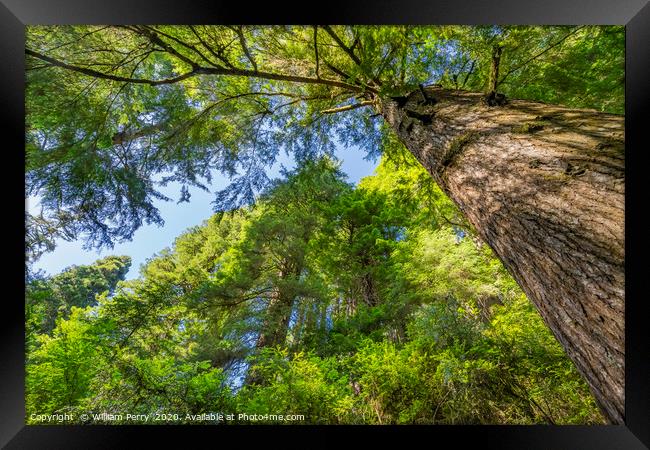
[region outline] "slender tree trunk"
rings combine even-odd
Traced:
[[[378,295],[375,287],[375,283],[371,274],[366,272],[358,281],[360,285],[360,289],[364,302],[368,306],[373,307],[378,305],[379,303]]]
[[[587,381],[602,411],[611,423],[622,424],[624,416],[624,117],[590,110],[580,110],[514,99],[503,106],[489,107],[482,101],[484,94],[426,88],[435,102],[423,102],[420,93],[384,100],[378,109],[403,142],[461,210],[483,239],[495,252],[537,308],[545,321]]]
[[[498,86],[499,73],[501,53],[502,53],[502,47],[498,45],[494,45],[492,52],[492,57],[489,83],[488,92],[496,94]]]
[[[262,327],[262,331],[259,336],[256,345],[257,348],[272,347],[285,344],[293,303],[293,297],[281,292],[279,289],[274,292],[266,311],[266,315]]]
[[[269,304],[266,309],[261,331],[256,342],[255,346],[257,350],[265,348],[269,348],[285,344],[293,303],[293,296],[290,296],[276,288],[272,294]],[[251,367],[247,372],[244,384],[249,385],[261,385],[263,381],[259,373]]]

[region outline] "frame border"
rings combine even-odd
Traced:
[[[130,1],[72,0],[59,1],[37,0],[0,0],[0,90],[4,108],[0,111],[6,130],[3,141],[11,166],[3,180],[11,208],[10,221],[15,238],[6,240],[6,249],[17,261],[24,257],[24,217],[20,212],[24,190],[24,151],[24,63],[25,25],[50,24],[186,23],[209,24],[245,23],[254,24],[290,23],[375,24],[591,24],[626,25],[626,109],[625,122],[626,144],[626,299],[625,324],[626,348],[625,393],[625,425],[581,426],[516,426],[506,425],[472,426],[312,426],[288,427],[266,426],[229,427],[164,425],[154,428],[143,426],[25,426],[24,394],[24,275],[17,264],[5,272],[18,293],[3,296],[6,321],[0,331],[0,406],[3,414],[0,423],[0,445],[6,448],[88,448],[90,443],[95,448],[129,447],[135,437],[151,439],[168,444],[188,444],[199,434],[207,438],[230,437],[245,442],[254,434],[263,434],[266,441],[287,445],[297,438],[313,439],[316,430],[321,444],[341,445],[353,433],[363,438],[401,443],[408,437],[422,438],[432,444],[446,438],[462,444],[472,442],[488,448],[539,449],[557,448],[586,449],[650,449],[650,329],[645,322],[648,315],[647,304],[641,296],[643,257],[648,242],[640,209],[642,181],[644,129],[641,113],[650,103],[650,87],[646,79],[650,71],[650,4],[645,0],[572,0],[537,0],[457,1],[384,0],[328,1],[327,7],[315,12],[273,2],[273,9],[255,9],[247,3],[159,0]]]

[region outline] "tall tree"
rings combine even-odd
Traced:
[[[123,26],[117,27],[31,27],[28,34],[27,135],[27,193],[39,195],[45,212],[38,219],[67,237],[85,235],[90,245],[111,245],[115,239],[128,239],[143,222],[162,222],[151,201],[162,196],[155,188],[154,174],[164,174],[159,183],[182,182],[181,201],[189,199],[188,185],[203,187],[213,168],[233,176],[232,186],[217,195],[216,208],[231,209],[250,200],[268,184],[263,168],[273,163],[280,149],[293,152],[298,160],[332,152],[336,139],[345,144],[362,144],[371,152],[387,151],[388,134],[394,133],[452,199],[517,280],[587,380],[611,423],[623,423],[624,342],[623,338],[624,284],[623,222],[624,188],[623,117],[583,107],[621,113],[623,85],[623,32],[621,27],[212,27]],[[564,108],[534,101],[562,101]],[[529,100],[508,100],[512,94]],[[457,91],[463,87],[483,92]]]
[[[124,279],[131,265],[131,258],[127,256],[108,256],[89,265],[72,266],[60,273],[51,277],[35,276],[26,285],[26,307],[31,316],[31,320],[34,324],[36,332],[51,334],[57,319],[67,318],[72,307],[84,308],[97,305],[97,296],[105,293],[112,294],[115,290],[118,283]]]
[[[275,182],[259,200],[249,215],[238,242],[225,252],[217,263],[219,268],[212,276],[206,279],[195,297],[199,303],[220,305],[226,308],[247,303],[252,317],[259,321],[254,347],[255,353],[263,349],[286,345],[292,315],[316,305],[321,298],[320,280],[312,269],[311,252],[318,251],[312,244],[326,222],[326,206],[349,187],[342,179],[342,174],[328,157],[314,161],[306,161],[293,171],[285,171],[286,180]],[[251,372],[248,377],[248,384],[257,380]]]

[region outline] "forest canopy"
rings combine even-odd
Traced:
[[[27,33],[27,142],[26,195],[39,196],[42,214],[28,216],[27,254],[32,258],[54,248],[53,238],[85,240],[89,247],[106,247],[131,238],[142,224],[164,224],[154,201],[169,200],[159,189],[172,181],[182,186],[177,201],[189,201],[189,186],[207,189],[215,172],[231,177],[231,185],[216,194],[214,208],[222,212],[250,203],[271,182],[265,171],[284,151],[298,161],[333,154],[336,144],[361,147],[370,156],[392,153],[395,139],[373,109],[380,97],[405,95],[422,85],[437,84],[447,88],[481,92],[489,89],[493,49],[500,49],[499,75],[494,85],[506,96],[616,113],[624,111],[624,27],[569,26],[427,26],[284,27],[226,26],[30,26]]]
[[[99,414],[170,414],[182,423],[196,423],[191,417],[204,414],[303,415],[307,423],[348,424],[601,423],[602,419],[583,380],[523,293],[486,246],[476,239],[447,198],[414,160],[401,169],[386,160],[356,187],[347,184],[333,161],[326,158],[303,164],[266,193],[254,206],[223,217],[215,216],[177,238],[172,247],[159,253],[142,268],[140,278],[116,284],[109,281],[122,274],[126,258],[110,258],[86,267],[72,267],[59,275],[29,284],[27,392],[28,415],[61,413],[98,414],[93,423],[115,423]],[[97,285],[95,299],[88,301],[88,287]],[[51,327],[50,311],[57,307],[56,327]]]
[[[596,375],[622,370],[619,350],[622,251],[618,249],[624,164],[620,126],[624,105],[624,28],[613,26],[32,26],[27,28],[26,143],[26,197],[39,199],[40,212],[26,211],[26,423],[41,423],[45,415],[72,414],[71,423],[142,423],[142,416],[161,423],[217,423],[230,414],[229,423],[284,423],[340,424],[593,424],[621,421],[620,380],[599,382]],[[211,191],[211,180],[219,175],[231,181],[205,208],[208,219],[176,237],[170,248],[155,249],[136,279],[124,279],[132,263],[130,256],[110,256],[48,276],[33,269],[33,264],[62,240],[83,241],[87,250],[111,249],[147,224],[165,225],[157,201],[191,202],[190,188]],[[355,185],[348,183],[335,154],[338,148],[356,149],[380,162],[375,172]],[[296,164],[273,180],[267,173],[283,154]],[[579,351],[593,348],[607,353],[587,361]],[[160,188],[178,185],[178,198],[168,198]],[[601,203],[610,222],[600,222],[594,203]],[[592,230],[596,222],[607,239]]]

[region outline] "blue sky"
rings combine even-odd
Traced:
[[[81,241],[68,242],[58,239],[56,249],[52,252],[44,254],[33,266],[34,270],[40,269],[51,275],[55,274],[72,265],[84,265],[109,255],[129,255],[132,259],[132,266],[126,277],[128,279],[137,278],[140,266],[156,253],[171,245],[176,237],[192,226],[199,225],[213,214],[211,202],[215,199],[213,193],[227,186],[229,180],[215,174],[209,193],[196,188],[190,189],[191,198],[189,203],[182,203],[158,201],[155,204],[165,222],[165,226],[148,225],[142,226],[135,234],[131,241],[116,244],[113,249],[105,249],[100,252],[83,250]],[[365,152],[359,149],[338,147],[335,155],[342,161],[341,169],[348,175],[348,181],[356,184],[362,178],[372,174],[379,161],[364,161]],[[271,178],[278,177],[281,163],[288,168],[293,168],[293,162],[283,154],[268,173]],[[171,184],[159,190],[172,199],[179,199],[180,184]],[[29,211],[36,211],[37,203],[36,199],[30,199],[28,206]]]

